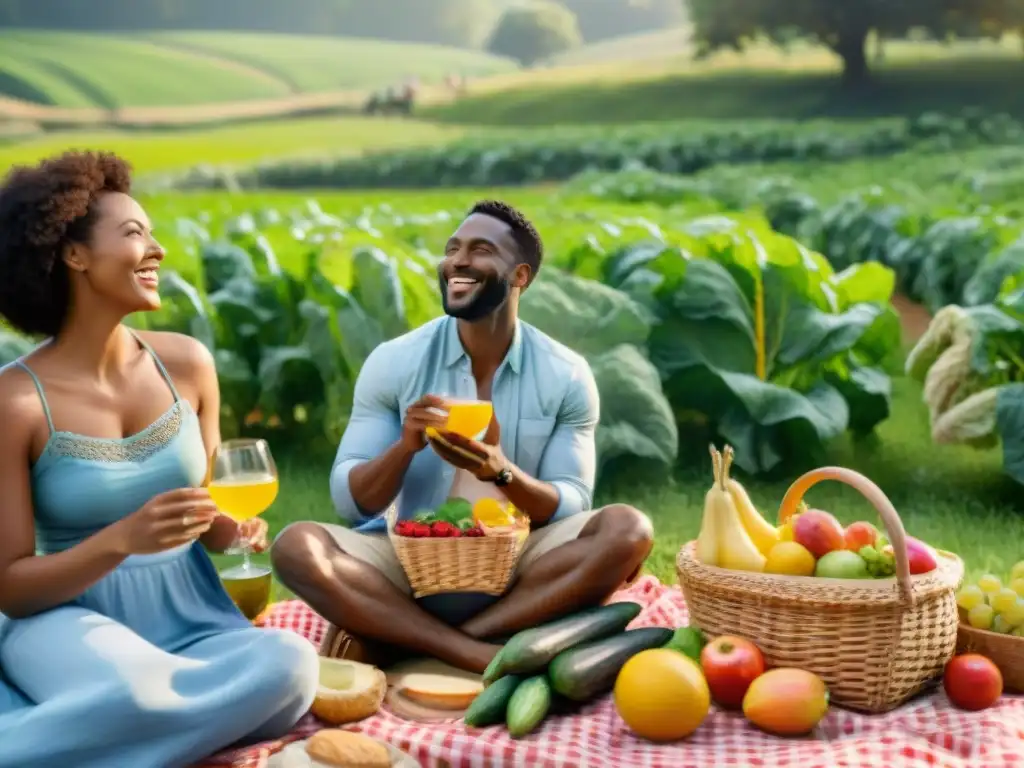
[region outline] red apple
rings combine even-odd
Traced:
[[[701,665],[712,697],[716,703],[725,708],[736,709],[742,706],[744,697],[751,683],[765,671],[764,657],[758,647],[749,641],[735,636],[722,636],[705,646],[701,653]]]
[[[956,656],[948,662],[944,674],[943,685],[946,693],[952,703],[959,708],[971,711],[983,710],[993,705],[1001,696],[1003,688],[1003,681],[1001,672],[992,661],[982,655],[969,653]]]
[[[872,547],[876,544],[878,536],[878,531],[872,524],[862,521],[858,521],[847,527],[844,533],[844,539],[845,549],[856,552],[858,552],[864,547]]]
[[[844,549],[844,530],[838,520],[831,514],[820,510],[811,509],[802,513],[794,524],[794,540],[810,551],[815,558],[819,558],[832,551]]]
[[[911,537],[906,536],[909,572],[912,576],[929,572],[937,567],[938,562],[935,550],[928,545]],[[893,545],[889,544],[881,550],[883,554],[894,555]]]
[[[934,549],[928,545],[908,535],[906,539],[908,558],[909,570],[912,575],[923,574],[933,570],[937,567],[938,563],[937,555]]]

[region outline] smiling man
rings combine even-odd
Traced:
[[[375,348],[359,374],[350,421],[341,442],[329,483],[336,510],[353,528],[302,521],[284,529],[271,550],[278,578],[333,624],[324,648],[326,654],[381,663],[382,651],[394,650],[432,656],[469,671],[482,671],[498,650],[497,640],[517,631],[602,602],[614,591],[637,575],[653,544],[652,528],[645,515],[624,504],[591,510],[595,471],[595,430],[599,415],[597,388],[585,359],[517,318],[520,295],[536,276],[542,261],[542,244],[534,227],[516,209],[498,201],[478,202],[448,241],[438,272],[445,316]],[[443,595],[417,602],[386,534],[385,511],[395,503],[400,521],[442,504],[450,495],[474,499],[484,495],[508,500],[531,517],[531,530],[508,593],[467,617],[451,619],[463,595]],[[461,451],[452,451],[425,437],[425,427],[443,428],[445,398],[490,400],[495,417],[481,442],[444,434]]]

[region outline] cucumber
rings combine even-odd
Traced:
[[[622,632],[629,623],[639,615],[641,607],[638,603],[620,602],[604,606],[588,609],[534,628],[522,631],[513,636],[501,650],[501,674],[531,675],[541,672],[556,655],[574,646]]]
[[[490,685],[501,677],[501,658],[503,649],[499,649],[498,653],[494,657],[482,674],[482,682],[485,687]]]
[[[506,724],[509,734],[515,739],[531,732],[542,722],[549,712],[552,704],[552,692],[546,674],[527,678],[516,687],[508,703],[506,715]]]
[[[604,694],[613,689],[619,671],[631,657],[644,650],[664,646],[673,636],[673,630],[662,628],[643,628],[628,631],[603,639],[582,644],[562,652],[552,660],[548,668],[548,674],[554,691],[572,701],[585,702]]]
[[[498,679],[484,689],[473,701],[464,714],[464,725],[471,727],[483,727],[499,723],[505,719],[508,705],[515,691],[522,681],[521,677],[510,675]]]

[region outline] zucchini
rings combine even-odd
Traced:
[[[585,610],[531,629],[522,631],[513,636],[501,651],[501,674],[531,675],[543,671],[551,660],[560,653],[579,644],[607,637],[623,631],[629,623],[639,615],[641,607],[638,603],[620,602]]]
[[[546,675],[542,674],[526,679],[516,687],[508,703],[506,715],[506,724],[509,734],[514,738],[524,736],[537,728],[550,711],[552,700],[552,692]]]
[[[498,679],[484,689],[473,701],[467,709],[464,715],[464,725],[471,727],[483,727],[499,723],[505,719],[508,705],[515,691],[522,681],[521,677],[510,675]]]
[[[485,687],[489,686],[501,676],[501,664],[502,648],[497,653],[482,674],[482,682]]]
[[[619,672],[628,660],[641,651],[664,646],[673,637],[673,630],[655,627],[630,630],[614,636],[576,646],[561,653],[549,664],[548,673],[554,691],[572,701],[585,702],[611,691]]]

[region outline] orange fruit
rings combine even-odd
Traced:
[[[644,650],[628,660],[618,674],[613,692],[614,702],[620,717],[635,734],[645,739],[658,742],[678,740],[690,735],[701,725],[708,713],[711,699],[708,685],[698,664],[677,651],[665,648]]]

